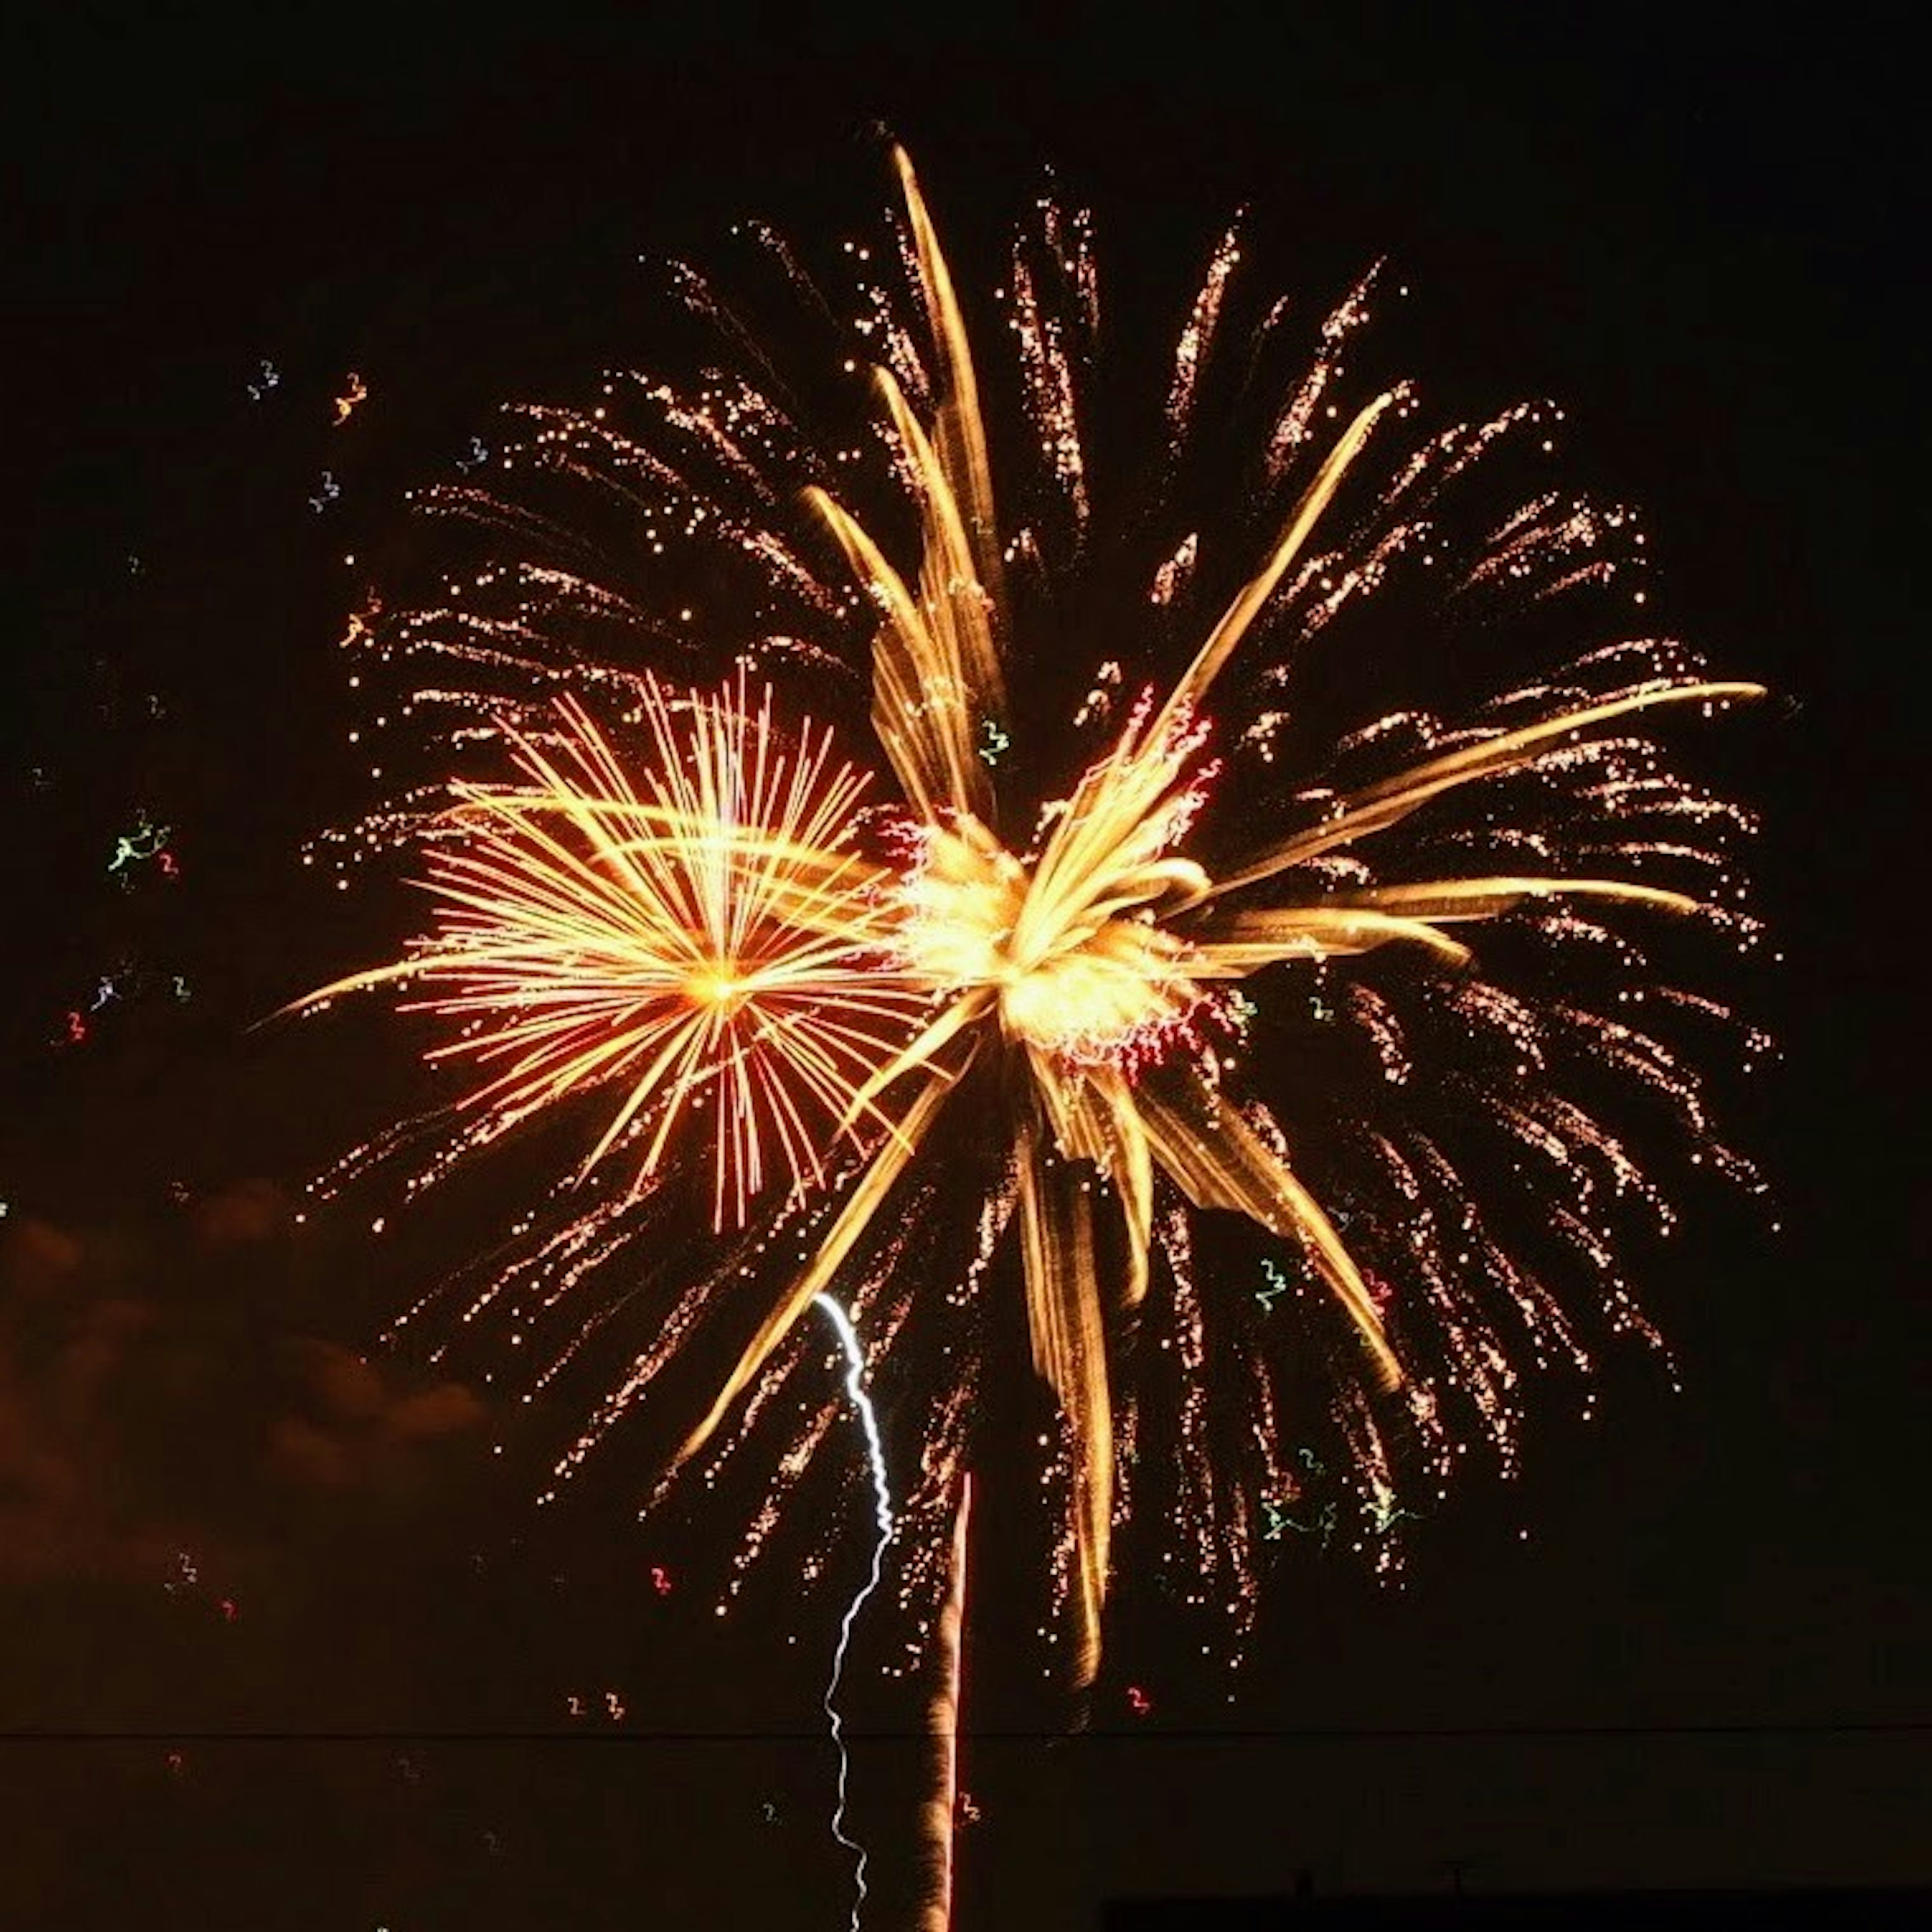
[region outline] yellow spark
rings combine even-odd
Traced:
[[[338,427],[346,422],[356,408],[368,398],[368,391],[362,378],[358,372],[352,371],[346,376],[345,392],[333,399],[334,412],[332,426]]]

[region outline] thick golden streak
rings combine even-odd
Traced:
[[[1004,719],[1005,706],[998,647],[989,611],[990,595],[982,578],[948,470],[909,407],[889,370],[875,370],[874,382],[884,400],[896,433],[918,477],[922,494],[921,590],[932,633],[944,641],[946,671],[954,676],[980,715]]]
[[[1118,1192],[1129,1241],[1130,1268],[1124,1300],[1128,1307],[1137,1306],[1144,1297],[1149,1276],[1149,1250],[1153,1207],[1153,1167],[1151,1149],[1130,1083],[1116,1068],[1104,1066],[1094,1070],[1091,1085],[1106,1112],[1112,1153],[1106,1169]]]
[[[824,1039],[835,1030],[816,1015],[802,1022],[775,1008],[766,1013],[758,1034],[746,1052],[767,1044],[777,1052],[836,1118],[848,1106],[855,1106],[875,1124],[890,1131],[893,1121],[872,1099],[855,1100],[850,1076],[824,1047]],[[871,1066],[875,1053],[890,1050],[891,1042],[859,1032],[839,1032],[837,1035],[847,1046],[848,1055],[860,1069]],[[834,1131],[856,1136],[857,1114],[850,1126],[843,1123]],[[819,1167],[815,1156],[812,1165],[815,1176]]]
[[[1479,778],[1496,776],[1528,764],[1551,740],[1656,705],[1698,700],[1754,699],[1765,695],[1765,687],[1747,682],[1697,682],[1634,694],[1568,712],[1432,760],[1350,796],[1337,814],[1266,850],[1254,861],[1217,880],[1200,899],[1218,897],[1392,825],[1433,796]]]
[[[1022,1043],[1039,1099],[1044,1107],[1058,1148],[1063,1154],[1100,1163],[1107,1150],[1104,1140],[1095,1132],[1090,1112],[1082,1104],[1085,1090],[1085,1070],[1065,1066],[1052,1048],[1026,1039]]]
[[[1167,820],[1155,808],[1179,777],[1184,759],[1180,740],[1172,730],[1137,736],[1131,723],[1110,756],[1084,773],[1035,867],[1014,944],[1022,954],[1066,923],[1070,912],[1103,890],[1116,868],[1131,870],[1153,857],[1167,836]],[[1131,856],[1122,861],[1121,847],[1132,846]]]
[[[1170,720],[1181,707],[1195,707],[1264,607],[1327,508],[1348,469],[1365,444],[1378,418],[1395,399],[1394,392],[1385,392],[1362,408],[1330,452],[1300,500],[1265,567],[1238,593],[1168,700],[1162,718]]]
[[[1480,920],[1500,915],[1527,899],[1576,895],[1640,903],[1681,914],[1696,913],[1704,903],[1688,894],[1629,881],[1533,877],[1498,877],[1459,880],[1416,883],[1383,886],[1351,894],[1350,900],[1364,904],[1400,907],[1408,916],[1452,921]]]
[[[874,640],[872,723],[891,764],[922,818],[932,823],[945,808],[985,816],[988,795],[987,769],[971,746],[972,724],[966,717],[958,676],[944,664],[945,654],[903,581],[861,525],[825,491],[814,486],[805,495],[844,548],[854,572],[883,601],[885,614]],[[948,732],[941,721],[952,715],[959,728]]]
[[[1401,917],[1369,909],[1324,906],[1246,911],[1217,928],[1216,937],[1197,941],[1188,956],[1186,970],[1199,978],[1240,977],[1267,965],[1293,958],[1312,958],[1360,953],[1393,941],[1419,944],[1453,966],[1467,963],[1470,950],[1420,918]]]
[[[1275,1234],[1300,1238],[1367,1344],[1385,1385],[1394,1386],[1401,1379],[1400,1368],[1384,1336],[1382,1319],[1358,1268],[1324,1214],[1288,1168],[1232,1106],[1206,1088],[1197,1070],[1186,1069],[1179,1106],[1152,1090],[1142,1092],[1138,1105],[1156,1157],[1196,1206],[1239,1211]]]
[[[722,1387],[707,1414],[686,1438],[674,1459],[674,1467],[680,1466],[705,1444],[739,1394],[758,1372],[773,1349],[828,1282],[863,1233],[920,1144],[952,1087],[956,1075],[935,1072],[895,1125],[895,1129],[873,1156],[807,1268],[794,1281],[778,1307],[769,1313]]]
[[[854,1093],[839,1125],[846,1129],[881,1094],[915,1067],[939,1072],[934,1066],[934,1058],[942,1048],[988,1012],[995,1004],[995,995],[988,988],[973,988],[956,998],[887,1064],[877,1070]]]
[[[1130,870],[1109,870],[1095,890],[1101,895],[1093,898],[1084,908],[1083,917],[1094,931],[1122,913],[1150,904],[1176,892],[1193,894],[1208,882],[1208,876],[1198,863],[1180,856],[1151,860]]]
[[[906,200],[921,281],[941,363],[939,426],[940,460],[968,515],[969,532],[979,550],[980,581],[991,588],[997,584],[1000,563],[991,468],[980,412],[970,340],[943,250],[908,158],[902,148],[894,148],[894,161]]]
[[[1034,1366],[1059,1400],[1072,1441],[1074,1538],[1079,1622],[1074,1676],[1077,1689],[1085,1689],[1097,1673],[1101,1649],[1101,1621],[1108,1574],[1113,1478],[1112,1417],[1094,1250],[1090,1198],[1075,1166],[1064,1162],[1050,1166],[1036,1129],[1028,1123],[1018,1144],[1018,1192],[1023,1266]]]

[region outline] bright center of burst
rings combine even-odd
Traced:
[[[1186,1021],[1203,995],[1185,970],[1185,947],[1147,914],[1100,910],[1108,880],[1082,880],[1058,893],[1046,893],[1028,868],[986,836],[946,831],[931,838],[924,864],[908,888],[910,914],[902,941],[909,965],[923,980],[951,990],[982,989],[995,993],[1001,1027],[1007,1036],[1066,1062],[1130,1060],[1153,1048]]]
[[[735,968],[728,962],[708,965],[688,975],[684,984],[685,995],[693,1006],[720,1010],[727,1012],[742,1002],[749,992],[748,982],[737,976]]]

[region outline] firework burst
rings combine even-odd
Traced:
[[[675,286],[708,344],[698,382],[612,376],[589,410],[530,409],[509,460],[531,500],[446,488],[427,506],[488,531],[492,561],[364,626],[359,646],[393,667],[436,666],[411,704],[486,747],[514,728],[526,785],[458,794],[472,848],[431,868],[445,927],[409,959],[343,984],[441,981],[429,1004],[478,1029],[448,1051],[510,1062],[478,1096],[504,1118],[623,1082],[602,1154],[644,1131],[640,1173],[676,1149],[698,1094],[719,1094],[715,1218],[746,1218],[771,1147],[793,1186],[724,1263],[694,1268],[560,1469],[572,1471],[706,1322],[722,1322],[734,1356],[672,1463],[752,1456],[761,1415],[804,1415],[771,1464],[734,1593],[838,1412],[801,1318],[836,1281],[872,1352],[867,1379],[919,1391],[919,1474],[898,1500],[907,1598],[935,1616],[1003,1282],[1016,1277],[1032,1361],[1060,1418],[1042,1472],[1064,1526],[1054,1574],[1081,1684],[1096,1672],[1114,1532],[1134,1506],[1149,1419],[1179,1436],[1169,1496],[1197,1597],[1251,1618],[1264,1542],[1306,1501],[1317,1432],[1347,1453],[1354,1542],[1388,1562],[1399,1462],[1438,1483],[1471,1424],[1510,1465],[1526,1368],[1590,1363],[1588,1329],[1644,1332],[1615,1258],[1633,1208],[1671,1212],[1616,1114],[1619,1086],[1688,1135],[1701,1161],[1748,1173],[1712,1138],[1695,1060],[1669,1033],[1726,1024],[1724,1008],[1647,963],[1692,957],[1664,926],[1752,941],[1731,850],[1748,816],[1677,774],[1657,727],[1759,694],[1707,675],[1674,643],[1622,634],[1634,526],[1541,482],[1500,508],[1484,478],[1511,452],[1547,454],[1556,412],[1531,407],[1424,434],[1415,392],[1391,383],[1343,415],[1344,360],[1369,312],[1366,283],[1322,324],[1312,363],[1273,393],[1285,309],[1235,330],[1236,238],[1217,249],[1181,333],[1156,446],[1165,494],[1113,485],[1090,460],[1100,298],[1088,223],[1048,201],[1016,245],[1004,293],[1017,354],[1004,386],[1030,433],[1010,475],[994,462],[994,406],[934,224],[902,157],[903,213],[880,250],[848,244],[856,299],[838,303],[769,230],[742,231],[763,278],[809,318],[853,310],[863,393],[779,369],[790,340],[682,268]],[[1296,680],[1426,622],[1462,645],[1555,615],[1586,652],[1452,718],[1418,706],[1331,719]],[[574,766],[536,748],[529,716],[560,683],[636,687],[626,652],[703,652],[694,636],[741,665],[735,698],[691,701],[697,735],[680,739],[653,684],[650,757],[630,776],[574,716]],[[892,865],[851,856],[857,779],[778,754],[774,709],[743,699],[744,665],[866,716],[899,792]],[[606,1206],[570,1210],[494,1260],[484,1296],[556,1312],[558,1364],[605,1317],[596,1283],[627,1238]],[[1070,712],[1042,718],[1065,645],[1101,611],[1120,645]],[[1219,1210],[1221,1243],[1292,1304],[1196,1276],[1200,1235]],[[1177,510],[1200,475],[1245,506],[1216,523]],[[408,810],[368,821],[370,844],[421,830]],[[1321,1418],[1294,1412],[1314,1364],[1330,1380]]]
[[[830,760],[830,737],[804,724],[790,749],[779,739],[768,688],[754,703],[743,677],[716,694],[676,699],[647,680],[630,718],[646,726],[650,754],[632,773],[580,704],[562,701],[548,743],[510,734],[521,784],[457,784],[451,806],[431,823],[424,878],[436,926],[402,962],[352,976],[310,995],[306,1006],[383,985],[423,988],[405,1007],[435,1013],[452,1034],[430,1057],[473,1066],[482,1080],[458,1105],[484,1140],[593,1091],[614,1094],[616,1106],[581,1162],[580,1176],[622,1149],[634,1199],[657,1177],[673,1145],[695,1138],[712,1140],[713,1227],[740,1225],[778,1166],[794,1190],[823,1184],[838,1129],[869,1115],[860,1088],[917,1012],[917,998],[885,970],[888,937],[880,872],[852,849],[865,776]],[[714,1121],[707,1136],[692,1117],[707,1106]]]

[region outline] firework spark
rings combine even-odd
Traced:
[[[1707,676],[1681,646],[1621,629],[1640,532],[1538,479],[1498,512],[1476,480],[1550,450],[1557,413],[1532,406],[1420,435],[1416,391],[1395,382],[1337,413],[1376,280],[1350,292],[1280,403],[1256,402],[1290,331],[1277,303],[1240,347],[1240,236],[1222,242],[1187,316],[1154,440],[1174,490],[1249,491],[1240,514],[1154,512],[1091,460],[1100,305],[1088,224],[1048,202],[1016,248],[1009,298],[1036,458],[996,478],[989,397],[953,278],[911,167],[898,157],[903,210],[880,262],[853,244],[862,398],[778,372],[785,347],[688,268],[675,286],[710,346],[697,383],[611,376],[590,410],[530,409],[504,462],[575,507],[524,506],[452,484],[427,506],[482,526],[508,555],[364,626],[357,649],[436,670],[410,701],[459,742],[494,743],[517,718],[524,788],[458,790],[469,856],[431,860],[445,928],[408,959],[342,984],[431,982],[442,1013],[478,1028],[446,1052],[510,1059],[476,1102],[505,1121],[607,1081],[628,1083],[599,1155],[643,1132],[642,1176],[680,1144],[699,1094],[718,1096],[714,1221],[746,1221],[771,1148],[791,1191],[746,1248],[696,1272],[560,1471],[570,1472],[706,1320],[728,1306],[735,1358],[672,1460],[715,1470],[811,1372],[797,1333],[804,1311],[848,1277],[880,1373],[901,1372],[927,1393],[922,1477],[900,1500],[912,1600],[935,1600],[976,1422],[977,1372],[1011,1256],[1034,1364],[1061,1419],[1043,1464],[1064,1525],[1054,1570],[1080,1685],[1096,1672],[1116,1530],[1150,1484],[1138,1446],[1157,1408],[1179,1433],[1168,1510],[1192,1544],[1185,1594],[1251,1620],[1261,1546],[1303,1494],[1288,1415],[1314,1366],[1332,1374],[1329,1424],[1362,1482],[1358,1501],[1387,1562],[1398,1456],[1440,1485],[1470,1424],[1511,1466],[1527,1367],[1591,1365],[1582,1317],[1557,1292],[1578,1269],[1598,1280],[1598,1327],[1646,1335],[1615,1258],[1630,1206],[1670,1216],[1630,1137],[1671,1115],[1710,1166],[1748,1172],[1712,1138],[1695,1054],[1666,1037],[1672,1022],[1724,1023],[1722,1007],[1670,983],[1703,932],[1752,940],[1731,849],[1749,816],[1678,776],[1658,733],[1670,715],[1753,698],[1758,686]],[[654,759],[634,778],[584,734],[559,758],[535,748],[528,714],[559,683],[634,691],[627,654],[698,650],[693,638],[838,698],[854,672],[869,686],[869,730],[898,787],[898,863],[854,856],[855,776],[822,778],[823,744],[783,757],[774,700],[694,699],[682,734],[664,688],[647,681]],[[1374,662],[1342,641],[1370,609],[1385,638],[1431,622],[1464,640],[1574,621],[1585,655],[1448,718],[1418,706],[1334,720],[1297,694],[1304,667]],[[497,1267],[542,1312],[559,1308],[623,1251],[628,1226],[599,1206]],[[1066,725],[1042,716],[1075,590],[1090,584],[1113,649]],[[1216,1240],[1263,1250],[1283,1306],[1196,1282],[1196,1239],[1220,1212]],[[744,231],[764,274],[820,319],[841,309],[769,229]],[[753,1552],[832,1423],[822,1396],[772,1479]],[[1206,1399],[1210,1354],[1240,1368],[1224,1397]],[[554,1360],[572,1356],[603,1316],[579,1312]],[[368,821],[370,846],[412,825],[408,812]],[[1651,1124],[1612,1126],[1618,1084]],[[1314,1012],[1318,1040],[1280,1018],[1282,1005]],[[563,856],[556,821],[602,857]]]
[[[640,707],[656,757],[634,778],[580,705],[562,704],[556,747],[514,736],[521,786],[457,784],[424,879],[439,928],[403,962],[351,976],[309,996],[305,1006],[381,985],[424,986],[424,996],[407,1004],[460,1024],[430,1058],[467,1062],[488,1076],[462,1102],[493,1138],[528,1117],[593,1090],[614,1089],[619,1103],[581,1164],[583,1173],[637,1138],[632,1194],[650,1181],[700,1107],[713,1111],[713,1225],[740,1224],[777,1163],[797,1189],[825,1180],[828,1123],[865,1112],[859,1090],[916,1006],[880,966],[885,946],[878,872],[851,850],[853,821],[867,782],[849,765],[830,766],[830,737],[803,726],[791,752],[778,742],[768,689],[752,704],[742,676],[735,688],[681,700],[647,682]]]

